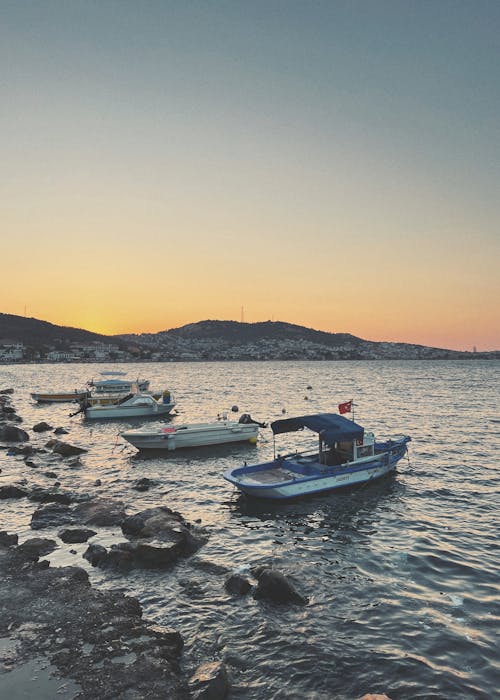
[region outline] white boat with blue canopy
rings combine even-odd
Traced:
[[[407,435],[383,442],[376,442],[373,433],[365,431],[362,426],[337,414],[325,413],[278,420],[270,424],[274,435],[293,432],[306,428],[318,434],[319,442],[318,449],[277,456],[275,445],[273,461],[230,469],[223,474],[224,478],[248,496],[271,499],[289,499],[367,482],[381,477],[395,470],[397,464],[407,452],[407,444],[412,439]]]

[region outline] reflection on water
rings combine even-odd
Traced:
[[[125,365],[130,375],[150,378],[152,389],[170,388],[176,398],[179,415],[173,421],[192,422],[209,420],[236,405],[260,421],[301,414],[335,410],[337,403],[355,397],[356,420],[382,439],[401,433],[411,434],[410,463],[402,461],[396,474],[364,486],[286,503],[263,502],[244,498],[220,477],[229,466],[272,458],[274,442],[268,429],[257,445],[231,445],[166,453],[138,454],[118,433],[138,425],[138,421],[88,421],[68,416],[75,408],[69,404],[33,406],[29,392],[78,386],[108,367],[96,365],[39,365],[0,367],[0,387],[14,386],[14,405],[28,429],[41,420],[69,429],[68,441],[89,449],[73,467],[54,455],[49,466],[64,488],[123,499],[129,513],[163,503],[207,528],[210,536],[204,548],[168,572],[135,572],[127,577],[90,568],[81,555],[87,545],[61,545],[50,557],[53,564],[72,563],[88,568],[95,586],[122,588],[140,598],[146,616],[179,629],[186,640],[184,660],[187,670],[206,659],[223,658],[229,664],[233,679],[232,698],[251,699],[303,697],[315,692],[329,698],[356,698],[366,692],[386,692],[393,698],[492,698],[495,693],[498,668],[495,642],[499,619],[496,501],[499,437],[499,366],[498,362],[180,363]],[[261,563],[273,563],[287,573],[311,602],[303,608],[273,606],[249,597],[232,598],[222,586],[227,572],[239,570],[251,577],[251,568]],[[28,525],[34,505],[24,500],[2,502],[1,528],[17,531],[23,539],[33,534]],[[44,469],[28,468],[21,457],[9,457],[0,450],[1,481],[26,478],[30,484],[50,485]],[[118,528],[101,528],[94,541],[109,545],[123,538]],[[278,450],[284,453],[308,438],[305,433],[282,437]],[[131,486],[142,476],[155,480],[149,491],[137,492]],[[52,434],[31,435],[34,446],[42,446]]]

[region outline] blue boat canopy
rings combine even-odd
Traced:
[[[271,427],[274,434],[278,434],[297,431],[306,427],[312,431],[318,433],[323,442],[330,447],[335,442],[356,440],[363,438],[364,428],[340,415],[327,413],[278,420],[271,423]]]

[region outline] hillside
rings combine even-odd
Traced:
[[[118,339],[114,340],[107,336],[93,333],[87,330],[55,325],[38,319],[0,313],[0,344],[7,342],[20,342],[33,347],[64,347],[71,343],[85,344],[99,342],[108,344],[113,341],[116,345],[123,345],[123,341]]]

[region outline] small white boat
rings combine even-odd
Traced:
[[[208,446],[239,442],[245,442],[256,443],[258,436],[259,425],[254,423],[250,424],[224,420],[207,423],[198,423],[166,426],[155,430],[125,431],[120,435],[139,450],[154,449],[159,449],[172,451],[180,448]]]
[[[138,391],[143,392],[148,391],[150,383],[148,380],[140,379],[135,380],[115,379],[106,379],[104,380],[95,381],[91,380],[88,384],[92,389],[94,395],[103,393],[108,394],[126,394],[138,389]]]
[[[151,417],[155,418],[164,415],[168,415],[175,405],[170,392],[164,392],[163,400],[159,401],[149,394],[141,393],[130,394],[125,396],[117,404],[101,405],[86,405],[84,400],[82,404],[82,409],[86,418],[93,419],[116,419],[138,417]]]
[[[223,474],[224,478],[248,496],[272,499],[288,499],[367,482],[381,477],[396,469],[397,462],[407,453],[407,444],[412,438],[405,436],[383,442],[376,442],[373,433],[365,432],[362,426],[335,414],[318,414],[274,421],[271,425],[274,434],[294,432],[306,428],[319,434],[319,448],[311,452],[297,452],[283,456],[275,454],[274,461],[229,469]]]
[[[90,395],[89,391],[84,389],[78,390],[76,389],[71,392],[60,392],[54,393],[50,392],[38,393],[31,393],[32,400],[39,403],[56,403],[81,401]]]

